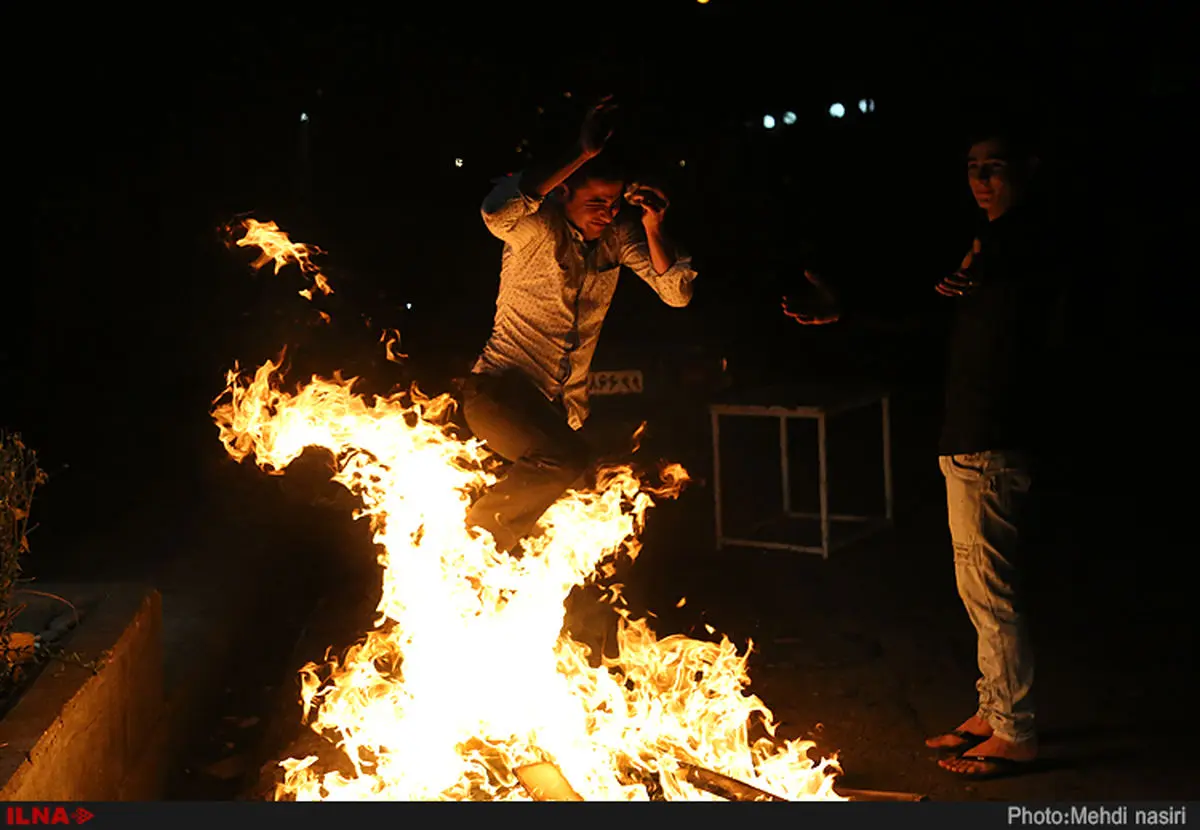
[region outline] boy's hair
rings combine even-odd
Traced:
[[[623,161],[614,155],[610,155],[607,150],[587,161],[566,180],[565,184],[569,190],[574,190],[593,180],[627,183],[630,181],[628,168]]]
[[[967,128],[964,133],[964,152],[980,142],[993,139],[1002,141],[1014,162],[1021,162],[1040,157],[1044,149],[1038,127],[1030,115],[1011,108],[999,108],[975,113],[969,118]]]

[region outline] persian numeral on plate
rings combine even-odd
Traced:
[[[639,394],[643,392],[643,376],[641,370],[623,370],[619,371],[603,371],[589,373],[589,395],[618,395]]]

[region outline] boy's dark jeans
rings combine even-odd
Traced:
[[[498,375],[472,374],[463,386],[463,416],[475,437],[485,442],[489,449],[512,464],[506,475],[473,505],[467,517],[467,525],[491,532],[499,551],[513,551],[520,541],[533,531],[544,512],[581,478],[589,463],[589,449],[582,436],[570,427],[563,407],[549,400],[519,371],[511,371]]]

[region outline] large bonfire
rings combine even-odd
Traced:
[[[358,497],[378,547],[384,583],[375,626],[339,660],[301,668],[303,717],[346,756],[354,772],[317,772],[316,757],[284,759],[278,800],[526,800],[516,770],[550,761],[584,800],[699,800],[716,798],[687,781],[688,764],[730,776],[786,799],[841,800],[833,790],[836,761],[810,759],[811,741],[776,739],[773,714],[748,688],[747,658],[725,637],[714,643],[675,635],[658,639],[645,620],[632,618],[615,584],[606,592],[618,621],[618,655],[593,661],[589,649],[564,631],[565,599],[576,586],[610,580],[617,560],[637,557],[644,514],[657,498],[674,497],[688,478],[681,465],[664,466],[657,486],[648,485],[628,465],[603,469],[593,491],[568,493],[544,515],[542,534],[517,558],[497,553],[490,536],[467,531],[465,517],[472,500],[496,480],[495,466],[481,442],[461,439],[445,424],[451,396],[426,397],[416,389],[382,398],[357,394],[354,379],[314,377],[291,392],[283,390],[280,363],[269,361],[250,374],[233,370],[212,412],[226,450],[237,461],[251,457],[266,472],[279,475],[308,447],[325,448],[338,460],[335,480]],[[254,266],[296,264],[311,285],[300,294],[332,293],[329,282],[312,261],[316,249],[292,242],[275,224],[244,220],[238,245],[262,252]],[[757,720],[766,732],[753,741],[750,725]]]

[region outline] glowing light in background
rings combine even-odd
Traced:
[[[797,120],[797,116],[794,112],[788,111],[783,116],[783,121],[785,125],[791,125],[795,124]]]
[[[411,302],[405,304],[405,306],[407,310],[411,310],[413,306]]]
[[[686,160],[682,159],[679,161],[679,165],[681,168],[686,166]]]
[[[860,112],[864,113],[874,112],[875,108],[875,103],[873,99],[861,99],[858,104]]]
[[[763,118],[763,126],[767,129],[772,129],[776,126],[776,122],[775,118],[771,115],[765,115]]]
[[[460,158],[456,158],[454,162],[455,166],[459,168],[463,167],[463,160]]]
[[[300,121],[303,123],[309,121],[309,117],[307,113],[302,112],[300,117]]]
[[[829,114],[835,118],[842,118],[845,114],[845,108],[843,104],[839,102],[831,105],[829,109]]]

